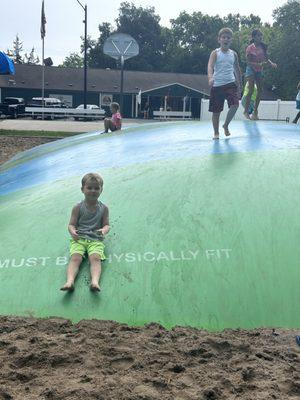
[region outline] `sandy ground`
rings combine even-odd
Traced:
[[[7,161],[16,154],[22,151],[24,151],[41,144],[50,142],[57,139],[44,138],[40,137],[32,137],[30,138],[22,137],[0,136],[0,165]],[[0,399],[1,400],[1,396]]]
[[[37,399],[50,400],[126,400],[154,400],[158,399],[179,400],[293,400],[300,399],[300,347],[296,344],[295,336],[300,333],[294,330],[280,330],[264,329],[248,331],[242,330],[228,330],[217,334],[190,328],[175,328],[169,331],[156,324],[152,324],[139,328],[135,328],[109,321],[83,321],[73,326],[70,321],[59,319],[44,319],[0,317],[0,400],[33,400]],[[6,137],[0,136],[0,164],[18,152],[46,142],[52,139],[38,138]],[[50,130],[46,125],[42,125],[42,130]]]
[[[177,327],[169,331],[157,324],[151,324],[141,328],[135,328],[109,321],[83,321],[75,325],[64,319],[44,319],[1,317],[0,325],[0,399],[32,400],[39,399],[64,400],[86,399],[147,400],[163,399],[174,400],[215,400],[219,399],[266,400],[295,400],[300,398],[300,364],[299,349],[294,338],[296,332],[289,330],[258,330],[249,331],[239,330],[227,330],[220,333],[211,333],[201,330]]]

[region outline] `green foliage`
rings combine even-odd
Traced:
[[[243,16],[239,14],[229,14],[222,18],[217,15],[211,16],[197,12],[190,14],[182,11],[177,18],[170,20],[171,27],[167,28],[160,25],[160,18],[155,12],[154,7],[137,7],[133,3],[125,2],[121,3],[115,27],[108,23],[102,23],[99,27],[99,38],[95,40],[88,39],[88,66],[96,68],[116,68],[117,64],[115,60],[103,54],[103,45],[106,39],[114,32],[121,32],[129,34],[136,39],[140,47],[140,55],[126,61],[125,67],[130,70],[176,72],[202,74],[206,74],[208,58],[212,50],[218,47],[218,31],[225,26],[231,28],[234,33],[234,38],[232,48],[237,52],[240,59],[242,70],[246,68],[245,50],[250,40],[252,30],[258,28],[262,30],[265,42],[268,46],[269,57],[278,64],[278,69],[274,70],[270,68],[265,68],[265,85],[270,89],[274,90],[282,99],[294,97],[296,84],[299,80],[300,60],[300,2],[293,0],[273,11],[274,25],[263,24],[259,16],[255,15]],[[67,66],[79,66],[79,55],[73,58],[67,57],[63,65]],[[81,52],[84,50],[82,45]]]
[[[139,56],[132,58],[126,62],[126,69],[151,71],[160,70],[163,65],[163,52],[164,44],[161,33],[162,29],[159,23],[161,18],[157,15],[156,16],[154,7],[148,7],[144,8],[140,7],[136,7],[133,3],[122,2],[119,11],[119,16],[116,21],[117,27],[117,32],[127,33],[133,37],[138,43],[140,48],[140,52]]]
[[[300,3],[299,1],[290,1],[283,6],[278,8],[273,12],[274,22],[272,34],[273,34],[273,39],[270,47],[270,51],[278,64],[278,71],[272,71],[272,78],[278,93],[282,99],[289,99],[295,97],[296,88],[300,78]]]
[[[66,57],[62,65],[59,66],[64,67],[82,68],[84,64],[83,56],[82,58],[78,53],[77,53],[70,53],[70,55]]]
[[[18,34],[17,34],[15,39],[13,42],[13,49],[11,50],[8,49],[8,54],[12,56],[13,60],[16,64],[22,64],[25,62],[21,53],[23,52],[23,43],[19,38]]]
[[[106,39],[113,33],[113,29],[110,23],[103,23],[98,26],[99,31],[100,35],[97,41],[92,41],[89,37],[87,45],[88,51],[87,60],[89,67],[94,68],[115,68],[116,64],[115,60],[108,56],[103,53],[103,46]],[[82,44],[81,50],[82,54],[84,51],[84,47]]]
[[[18,34],[17,34],[14,41],[13,42],[13,48],[11,49],[7,49],[7,54],[13,59],[14,63],[19,64],[25,64],[23,63],[30,64],[39,64],[40,62],[39,56],[35,54],[35,50],[33,46],[29,54],[25,53],[24,57],[22,54],[23,52],[23,43],[20,39]]]
[[[34,65],[39,64],[40,61],[38,56],[36,54],[35,56],[35,51],[34,46],[29,54],[25,53],[24,60],[25,63],[28,64]]]

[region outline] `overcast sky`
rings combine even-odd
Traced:
[[[45,0],[46,29],[45,46],[45,57],[51,57],[55,65],[59,64],[72,52],[79,52],[81,41],[80,37],[84,32],[84,26],[83,22],[84,12],[76,0]],[[287,2],[283,0],[227,0],[221,1],[187,0],[183,1],[171,0],[141,0],[131,2],[138,6],[146,7],[150,5],[155,7],[156,14],[161,16],[161,25],[169,27],[169,20],[176,17],[184,10],[189,13],[200,11],[205,14],[225,16],[230,13],[239,13],[243,15],[255,14],[260,16],[263,22],[272,22],[272,11]],[[24,52],[29,53],[33,45],[40,58],[42,46],[40,36],[41,4],[43,0],[15,0],[11,2],[6,0],[1,0],[1,23],[0,50],[5,52],[7,48],[11,48],[17,33],[23,44]],[[118,11],[121,0],[81,0],[82,5],[87,4],[88,8],[88,34],[94,39],[99,37],[98,25],[104,22],[109,22],[113,25],[118,15]]]

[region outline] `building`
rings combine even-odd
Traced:
[[[144,108],[146,102],[150,103],[153,110],[158,110],[165,107],[175,111],[182,111],[185,106],[185,111],[191,111],[193,118],[200,118],[201,97],[209,98],[209,89],[206,75],[174,73],[130,71],[124,70],[124,85],[123,116],[129,118],[137,117]],[[45,67],[45,97],[58,97],[71,107],[75,107],[83,103],[83,68],[76,68],[54,67]],[[0,75],[0,100],[7,96],[23,97],[27,103],[34,97],[42,97],[42,66],[38,65],[15,64],[16,73],[14,76]],[[120,101],[120,70],[100,69],[89,69],[87,76],[87,104],[96,104],[104,108],[108,108],[111,101]],[[265,91],[262,98],[267,101],[277,99],[272,92]],[[139,106],[137,100],[140,92],[141,98],[141,103]]]

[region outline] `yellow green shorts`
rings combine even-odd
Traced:
[[[103,242],[80,238],[80,239],[76,241],[72,239],[71,238],[70,251],[70,255],[76,254],[80,254],[84,257],[86,252],[87,253],[89,257],[91,254],[97,254],[99,255],[101,260],[105,260],[106,258],[104,252],[105,244],[104,246]]]

